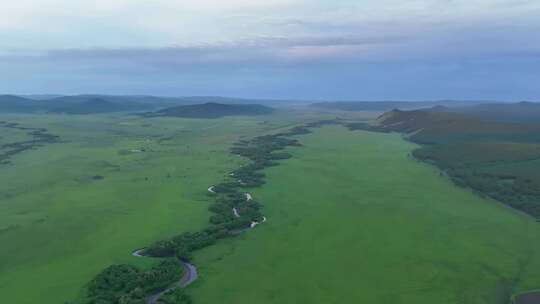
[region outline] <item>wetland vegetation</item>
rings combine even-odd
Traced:
[[[143,117],[124,113],[92,115],[5,115],[1,120],[25,129],[2,127],[2,144],[27,141],[35,130],[54,137],[54,144],[39,143],[41,147],[14,154],[0,172],[2,199],[0,241],[13,245],[0,252],[1,263],[0,290],[13,303],[148,303],[174,304],[185,303],[329,303],[387,302],[396,303],[504,303],[531,298],[525,291],[538,288],[540,257],[538,222],[450,183],[446,176],[427,165],[410,160],[410,154],[444,169],[455,185],[457,175],[442,165],[469,171],[490,187],[495,183],[478,173],[501,174],[500,186],[525,192],[520,185],[531,187],[531,183],[515,177],[517,165],[533,175],[538,151],[534,126],[493,121],[480,122],[459,118],[460,113],[422,114],[399,111],[400,119],[390,114],[382,115],[377,126],[368,123],[366,113],[337,113],[308,109],[281,111],[278,107],[272,115],[207,119],[164,117]],[[198,266],[199,279],[187,288],[175,288],[186,275],[185,260]],[[512,198],[534,203],[534,192],[527,197],[511,194]],[[146,247],[140,253],[157,259],[130,256],[134,249]],[[403,140],[395,131],[406,133],[415,144]],[[460,124],[474,131],[463,135]],[[430,115],[445,117],[442,124]],[[31,277],[34,288],[28,289],[26,284]],[[509,133],[495,133],[510,126]]]
[[[19,131],[24,133],[22,139],[11,141],[8,139],[0,145],[0,164],[5,164],[9,163],[10,158],[16,154],[48,144],[60,142],[59,136],[48,133],[47,129],[43,128],[27,127],[14,122],[0,121],[0,129],[5,129]],[[8,132],[3,132],[1,133],[5,134]]]
[[[329,125],[300,138],[303,148],[285,149],[294,156],[281,165],[265,169],[266,185],[253,190],[254,196],[264,202],[264,214],[270,219],[254,233],[247,234],[240,239],[226,239],[195,254],[194,261],[201,268],[201,282],[187,289],[195,302],[207,304],[219,302],[236,303],[433,303],[507,303],[512,293],[537,288],[540,281],[538,272],[540,231],[536,222],[530,218],[455,186],[432,167],[412,160],[408,155],[419,146],[403,140],[398,134],[359,131],[351,132],[342,127]]]
[[[292,128],[284,132],[256,137],[250,140],[242,140],[234,144],[231,153],[248,159],[250,162],[229,174],[228,180],[209,188],[209,192],[216,196],[215,202],[208,208],[213,214],[209,220],[211,225],[201,231],[192,233],[186,232],[166,240],[157,241],[146,248],[138,251],[137,255],[159,258],[174,258],[180,261],[188,261],[192,259],[194,252],[214,244],[217,240],[237,235],[267,220],[261,213],[261,207],[246,190],[263,185],[264,174],[259,171],[268,167],[277,166],[277,160],[289,159],[292,154],[281,151],[288,147],[301,146],[298,140],[289,137],[311,133],[308,128],[336,123],[332,121],[320,121]],[[132,268],[126,270],[126,265],[118,265],[107,268],[91,281],[105,281],[110,280],[124,282],[119,283],[122,287],[120,291],[112,295],[110,290],[106,288],[94,289],[94,282],[89,285],[86,303],[93,304],[119,304],[136,303],[146,298],[156,298],[150,293],[157,291],[156,286],[165,289],[174,283],[170,276],[153,276],[155,280],[143,281],[138,284],[127,282],[132,280],[139,281],[134,275],[123,275],[135,272]],[[191,298],[185,294],[165,301],[177,300],[177,304],[191,302]],[[119,267],[120,271],[111,271],[111,268]],[[155,282],[162,278],[162,282]]]

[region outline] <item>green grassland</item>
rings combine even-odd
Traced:
[[[84,285],[101,270],[113,263],[129,263],[147,267],[148,260],[131,257],[131,251],[183,231],[196,230],[207,225],[209,215],[207,208],[212,199],[207,196],[207,187],[219,181],[233,168],[238,167],[243,160],[229,153],[230,146],[242,136],[253,136],[295,124],[299,116],[291,112],[254,118],[236,117],[214,120],[166,118],[143,118],[123,114],[78,116],[64,115],[2,115],[2,120],[13,122],[29,127],[46,127],[50,133],[60,136],[61,142],[47,145],[19,153],[12,158],[10,164],[2,165],[0,172],[0,252],[0,292],[4,301],[21,304],[32,303],[63,303],[76,297]],[[2,143],[19,140],[20,134],[2,132]],[[301,114],[300,119],[312,119],[310,114]]]
[[[483,199],[469,191],[456,187],[433,167],[413,160],[409,153],[418,146],[402,139],[399,135],[347,130],[341,127],[326,127],[299,138],[305,147],[289,149],[295,156],[280,165],[266,170],[267,184],[252,194],[263,203],[267,222],[237,239],[226,240],[197,254],[195,261],[202,275],[190,291],[195,303],[415,303],[507,303],[512,292],[536,288],[540,285],[540,226],[531,218],[490,200]]]
[[[235,238],[222,240],[215,245],[196,252],[194,261],[202,276],[186,290],[197,303],[506,303],[512,292],[540,288],[540,226],[529,217],[455,186],[432,166],[412,160],[411,151],[418,147],[397,135],[348,130],[343,127],[333,126],[314,129],[314,133],[297,137],[305,146],[286,149],[295,156],[265,171],[267,184],[253,191],[254,199],[262,203],[267,222]],[[130,251],[186,231],[196,231],[208,225],[208,205],[214,201],[206,190],[247,161],[230,153],[231,145],[240,139],[283,131],[301,123],[335,117],[333,113],[292,109],[255,117],[233,117],[214,119],[146,118],[121,114],[76,116],[66,115],[2,115],[1,120],[37,128],[46,127],[51,134],[60,136],[60,141],[18,153],[0,168],[0,263],[0,292],[5,302],[56,304],[78,298],[84,285],[110,264],[128,263],[148,270],[152,260],[131,257]],[[7,132],[1,134],[2,143],[21,139]],[[346,114],[351,119],[365,118],[369,113]]]

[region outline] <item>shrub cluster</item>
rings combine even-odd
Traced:
[[[97,275],[88,285],[88,298],[86,303],[91,304],[145,304],[147,294],[163,289],[180,279],[182,275],[182,266],[178,261],[170,259],[162,261],[150,269],[143,271],[133,266],[123,264],[110,266]]]
[[[311,132],[305,127],[296,127],[286,132],[256,137],[250,140],[239,140],[231,149],[231,153],[247,158],[250,162],[230,173],[227,180],[212,187],[216,200],[208,209],[214,214],[209,218],[210,226],[202,231],[194,233],[184,233],[168,240],[161,240],[151,245],[144,251],[145,255],[156,257],[168,257],[175,256],[184,260],[189,260],[192,253],[198,249],[211,245],[218,239],[233,235],[249,227],[252,222],[259,222],[264,218],[260,210],[261,205],[253,199],[248,200],[244,189],[258,187],[264,184],[264,173],[259,172],[268,167],[277,165],[277,160],[290,158],[291,154],[281,150],[291,146],[300,146],[299,140],[287,138],[290,136],[304,134]],[[236,209],[236,214],[232,211]]]
[[[0,121],[0,128],[7,128],[21,130],[26,131],[31,138],[27,140],[0,145],[0,163],[8,163],[10,158],[15,155],[24,151],[32,149],[35,147],[41,146],[48,143],[54,143],[59,142],[59,136],[53,135],[48,133],[47,129],[41,128],[26,127],[22,126],[17,123],[11,123],[3,121]]]
[[[167,240],[157,241],[144,250],[143,255],[154,257],[175,257],[175,260],[166,260],[151,270],[144,272],[132,266],[126,265],[113,265],[106,269],[92,280],[88,288],[88,304],[142,304],[148,294],[164,289],[180,278],[181,270],[180,264],[177,259],[184,261],[190,260],[194,251],[212,245],[219,239],[235,235],[249,227],[254,222],[262,221],[261,205],[246,194],[245,189],[263,185],[265,175],[260,171],[268,167],[277,165],[277,160],[290,158],[291,154],[283,151],[286,147],[302,145],[296,140],[288,137],[310,133],[309,128],[319,127],[325,124],[335,123],[335,121],[323,121],[295,127],[285,132],[272,135],[259,136],[249,140],[239,140],[231,149],[231,153],[247,158],[250,162],[230,173],[226,181],[211,187],[212,193],[215,197],[215,202],[208,207],[213,214],[209,219],[210,225],[201,231],[193,233],[184,233]],[[191,299],[180,289],[175,289],[166,293],[158,300],[157,304],[191,304]]]

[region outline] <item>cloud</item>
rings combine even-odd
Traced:
[[[75,48],[53,49],[39,51],[27,50],[17,50],[0,54],[0,61],[24,60],[31,61],[48,61],[63,64],[67,64],[74,61],[95,64],[115,62],[130,62],[137,65],[210,65],[250,64],[254,65],[283,64],[295,64],[315,60],[343,61],[358,57],[362,51],[385,46],[398,44],[407,39],[403,37],[367,37],[345,36],[307,36],[305,37],[262,37],[208,44],[202,44],[191,46],[176,46],[152,48],[148,47],[116,48]]]
[[[263,95],[328,96],[355,96],[359,82],[370,86],[361,92],[369,92],[370,96],[392,97],[384,94],[389,82],[400,81],[393,92],[409,96],[435,96],[434,89],[424,88],[422,84],[430,85],[442,94],[460,92],[475,93],[466,83],[489,91],[487,84],[498,86],[500,95],[510,96],[512,92],[537,92],[525,86],[535,80],[531,67],[539,67],[540,40],[535,37],[540,30],[540,2],[535,0],[294,0],[204,0],[154,1],[132,0],[19,0],[3,3],[0,12],[0,90],[33,90],[37,92],[65,90],[76,93],[80,90],[102,92],[144,93],[229,94],[236,95],[243,90]],[[504,74],[489,84],[486,79],[499,72]],[[517,84],[515,79],[523,79],[523,84]]]
[[[77,1],[63,0],[19,0],[3,3],[0,12],[0,35],[9,38],[0,40],[0,49],[12,48],[39,49],[70,47],[74,48],[103,47],[107,48],[128,47],[162,47],[203,43],[213,43],[225,40],[237,40],[262,36],[310,36],[334,34],[359,36],[359,34],[403,35],[458,26],[483,25],[520,25],[539,28],[540,2],[532,0],[372,0],[361,1],[351,0],[280,0],[255,1],[251,0],[182,0],[178,1],[160,0],[149,1],[139,0],[81,0]]]

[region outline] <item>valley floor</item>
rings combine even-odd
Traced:
[[[455,186],[432,166],[415,161],[409,155],[416,146],[397,135],[348,130],[339,126],[326,126],[298,138],[304,146],[287,149],[295,156],[265,171],[267,184],[250,192],[254,199],[262,203],[267,222],[235,238],[223,240],[194,254],[200,278],[186,289],[196,304],[233,303],[383,303],[449,303],[506,303],[512,293],[540,287],[540,225],[531,218]],[[235,141],[289,128],[299,121],[299,116],[280,114],[275,118],[231,118],[212,120],[94,116],[73,118],[66,116],[8,117],[4,119],[38,127],[46,125],[49,133],[59,135],[62,141],[19,154],[0,171],[0,261],[0,293],[6,302],[21,304],[59,304],[76,298],[85,284],[102,269],[113,263],[129,263],[147,267],[149,260],[131,256],[131,251],[185,231],[193,231],[207,226],[209,198],[207,189],[245,161],[228,152]],[[300,121],[324,118],[306,115]]]
[[[3,301],[20,304],[59,304],[77,298],[83,287],[98,273],[111,264],[128,263],[148,268],[153,261],[130,256],[133,250],[147,246],[153,242],[186,231],[195,231],[208,225],[208,205],[214,200],[207,195],[206,187],[222,180],[231,169],[239,166],[243,160],[229,153],[230,146],[242,136],[250,137],[291,125],[296,120],[286,115],[276,115],[269,123],[263,118],[234,117],[214,120],[200,119],[170,119],[166,118],[144,119],[133,115],[113,114],[81,116],[61,115],[3,115],[1,120],[18,123],[22,126],[39,128],[46,127],[49,133],[60,136],[60,142],[46,145],[11,156],[10,163],[0,166],[0,244],[0,291]],[[0,131],[0,144],[20,141],[20,135]]]
[[[511,292],[540,287],[540,226],[532,219],[492,201],[485,200],[468,191],[456,187],[431,166],[414,161],[408,156],[415,145],[405,141],[399,135],[351,131],[341,127],[325,127],[300,138],[305,147],[290,149],[295,157],[267,171],[268,183],[252,195],[263,202],[268,221],[254,232],[204,250],[195,260],[201,273],[200,279],[190,290],[195,303],[412,303],[507,303]]]

